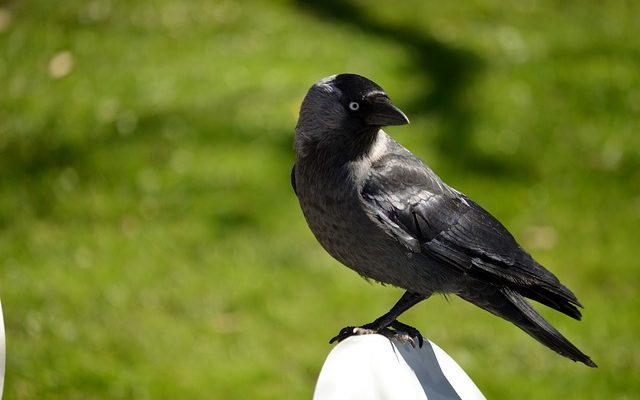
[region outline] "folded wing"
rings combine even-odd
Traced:
[[[445,184],[423,163],[408,152],[398,151],[386,154],[372,165],[371,171],[361,190],[363,206],[370,216],[389,234],[413,252],[420,252],[436,259],[447,266],[486,282],[508,288],[577,319],[582,317],[576,306],[580,305],[574,294],[559,282],[556,277],[533,259],[516,241],[504,226],[475,202]]]

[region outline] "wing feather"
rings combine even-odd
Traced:
[[[374,163],[361,191],[363,206],[372,218],[389,234],[413,252],[421,252],[437,259],[444,264],[487,281],[517,290],[521,294],[558,310],[577,319],[581,318],[576,306],[581,306],[572,292],[560,283],[556,277],[533,259],[516,241],[506,228],[495,218],[471,199],[449,187],[423,163],[408,152],[390,152]]]

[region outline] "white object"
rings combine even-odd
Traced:
[[[2,306],[0,301],[0,399],[2,398],[3,392],[4,379],[5,371],[5,359],[6,355],[5,336],[4,323],[3,319]]]
[[[447,354],[431,341],[425,339],[422,348],[414,348],[410,345],[391,340],[381,335],[372,334],[350,337],[338,344],[329,354],[322,368],[316,385],[313,400],[339,399],[343,400],[358,399],[375,400],[379,399],[478,400],[486,400],[478,388],[458,364]]]

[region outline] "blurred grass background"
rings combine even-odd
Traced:
[[[559,276],[586,306],[582,323],[545,310],[545,316],[601,366],[595,371],[551,353],[516,328],[456,299],[433,298],[409,311],[404,319],[452,354],[489,398],[631,399],[640,397],[639,298],[640,271],[637,253],[640,230],[640,23],[640,2],[467,1],[457,2],[283,1],[90,1],[2,0],[0,6],[0,296],[5,311],[8,353],[5,394],[7,399],[174,398],[309,398],[322,362],[331,348],[326,341],[345,325],[368,322],[389,309],[402,291],[369,284],[325,254],[309,233],[289,184],[293,131],[300,101],[313,81],[338,72],[357,72],[379,82],[412,120],[412,125],[387,130],[426,161],[450,184],[471,196],[506,224],[535,257]]]

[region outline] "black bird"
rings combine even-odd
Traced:
[[[371,323],[358,327],[344,327],[332,342],[357,334],[380,333],[404,338],[417,337],[421,345],[423,339],[416,329],[396,321],[400,314],[435,293],[456,295],[516,325],[544,345],[564,356],[592,367],[597,365],[550,325],[523,297],[529,298],[579,320],[581,306],[575,295],[519,245],[503,225],[471,199],[444,183],[428,166],[381,130],[382,126],[408,124],[409,120],[402,111],[392,104],[384,90],[371,80],[355,74],[339,74],[322,79],[311,87],[302,103],[295,138],[296,161],[291,176],[292,184],[309,227],[322,246],[335,258],[364,277],[405,289],[405,293],[390,311]]]

